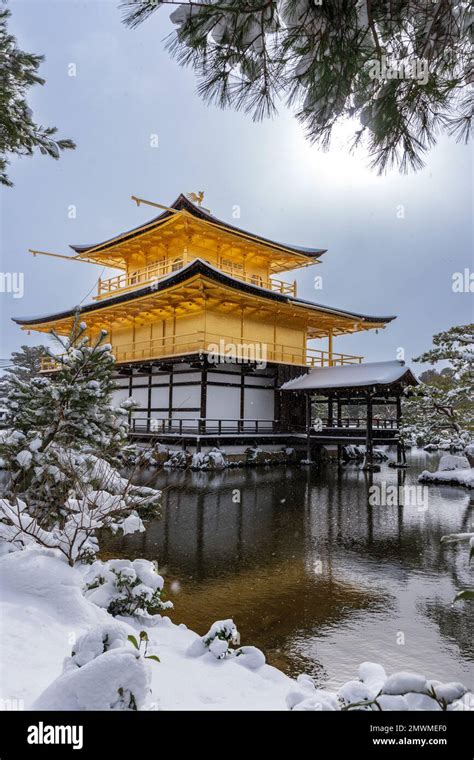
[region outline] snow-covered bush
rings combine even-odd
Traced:
[[[200,452],[195,453],[192,458],[191,468],[194,470],[220,470],[225,469],[228,465],[225,454],[218,448],[213,448],[206,453]]]
[[[240,641],[240,635],[232,619],[227,619],[214,622],[207,633],[202,637],[197,637],[189,646],[186,654],[190,657],[198,657],[208,654],[213,655],[216,659],[221,660],[233,658],[233,661],[251,670],[255,670],[261,667],[265,664],[265,656],[260,650],[252,646],[244,646],[234,649],[231,645],[239,645]]]
[[[342,458],[347,461],[361,461],[365,458],[366,452],[366,447],[363,445],[356,445],[350,444],[342,447]],[[388,459],[388,455],[380,449],[374,448],[372,457],[374,461],[384,461]]]
[[[188,656],[197,657],[210,652],[218,659],[222,659],[234,653],[229,644],[239,644],[239,633],[232,619],[228,619],[214,622],[209,630],[203,637],[199,637],[191,643],[187,651]]]
[[[152,562],[144,559],[137,559],[133,561],[125,560],[112,560],[105,562],[98,561],[94,562],[85,577],[85,596],[95,604],[106,609],[110,614],[135,617],[141,621],[148,622],[161,611],[172,608],[172,602],[161,599],[164,582],[162,577],[156,571]]]
[[[413,360],[434,365],[440,362],[449,362],[440,372],[430,369],[420,375],[420,385],[406,389],[403,403],[402,438],[408,445],[426,446],[428,443],[447,450],[462,450],[472,439],[474,428],[474,407],[472,403],[474,392],[474,324],[468,324],[454,327],[433,336],[433,348]]]
[[[122,497],[103,491],[89,491],[86,497],[79,499],[70,497],[64,505],[65,518],[61,525],[57,524],[48,529],[43,528],[38,519],[30,514],[25,503],[20,499],[9,501],[5,499],[0,499],[0,538],[8,542],[14,547],[20,549],[28,545],[35,545],[59,550],[71,566],[78,561],[91,561],[99,549],[96,533],[101,528],[121,528],[126,532],[143,529],[143,524],[137,514],[130,514],[130,508]],[[119,520],[125,513],[129,513],[127,518]]]
[[[80,637],[76,643],[70,657],[64,661],[63,672],[39,697],[31,708],[35,710],[138,710],[143,708],[150,693],[151,673],[150,665],[145,659],[159,659],[153,656],[143,655],[128,626],[114,622],[109,622],[103,625],[97,626]]]
[[[169,459],[165,462],[163,466],[170,469],[184,469],[191,465],[192,459],[192,455],[188,451],[182,450],[178,450],[176,451],[169,451]]]
[[[252,446],[247,448],[245,452],[246,456],[246,464],[252,465],[263,464],[265,461],[265,453],[262,449],[257,446]]]
[[[387,711],[400,710],[406,711],[413,710],[457,710],[474,709],[474,696],[460,683],[444,683],[434,680],[429,680],[419,674],[407,672],[395,673],[388,677],[383,667],[377,663],[365,662],[359,666],[358,680],[347,681],[336,693],[317,688],[311,678],[305,675],[299,676],[297,680],[298,688],[291,690],[287,696],[287,704],[290,710],[302,711],[351,710]]]

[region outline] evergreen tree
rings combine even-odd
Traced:
[[[407,397],[403,403],[403,435],[406,441],[412,440],[422,445],[447,441],[468,443],[474,434],[474,324],[456,326],[433,337],[433,348],[419,356],[414,361],[433,364],[448,361],[449,365],[438,372],[429,369],[420,376],[420,386],[407,390]]]
[[[6,9],[0,9],[0,184],[11,186],[12,184],[6,172],[8,154],[21,155],[32,155],[37,148],[41,153],[58,160],[61,150],[76,148],[74,142],[69,139],[55,140],[57,129],[53,127],[45,127],[36,123],[26,100],[26,91],[35,84],[43,85],[45,81],[37,73],[43,57],[22,51],[18,46],[15,37],[8,33],[7,22],[11,12]]]
[[[390,0],[330,0],[199,0],[180,4],[170,15],[178,30],[170,38],[168,48],[182,65],[192,65],[198,77],[200,93],[206,101],[251,112],[256,119],[275,114],[277,100],[284,100],[295,110],[311,141],[327,148],[334,125],[348,117],[359,119],[360,125],[355,131],[353,147],[364,141],[373,160],[372,165],[381,171],[394,162],[402,171],[423,166],[423,155],[435,142],[439,130],[467,141],[472,117],[472,98],[469,87],[473,79],[471,48],[474,18],[471,4],[462,0]],[[171,0],[122,1],[125,25],[136,27],[163,5],[178,5]]]
[[[25,381],[32,379],[35,376],[39,375],[41,368],[41,359],[47,352],[46,348],[42,345],[29,347],[30,346],[22,345],[19,351],[12,352],[10,361],[4,370],[5,374],[0,380],[0,400],[9,386],[9,378],[13,375]]]
[[[86,325],[76,320],[69,339],[53,334],[61,353],[54,357],[58,369],[48,375],[38,375],[26,380],[14,373],[10,375],[5,399],[7,414],[0,442],[0,455],[5,462],[11,478],[6,487],[6,495],[22,498],[29,507],[49,515],[57,515],[73,489],[81,491],[89,487],[106,488],[115,494],[124,487],[124,481],[113,467],[117,464],[117,456],[127,439],[129,409],[134,403],[130,400],[117,409],[111,405],[111,394],[115,387],[113,376],[115,363],[110,344],[105,342],[104,330],[91,345],[86,335]]]

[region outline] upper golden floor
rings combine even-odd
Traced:
[[[167,255],[143,267],[135,269],[130,269],[118,275],[105,279],[99,278],[95,299],[99,300],[113,296],[123,292],[133,290],[154,282],[158,282],[174,272],[178,271],[198,257],[186,251],[177,255]],[[296,281],[288,282],[270,276],[268,270],[249,265],[242,261],[236,261],[228,256],[230,254],[212,256],[208,252],[206,261],[224,273],[240,280],[272,291],[295,296],[297,295],[297,286]]]
[[[77,258],[121,270],[119,274],[98,281],[97,299],[102,299],[122,292],[136,289],[144,285],[164,278],[196,259],[201,259],[222,272],[240,280],[273,291],[296,296],[296,283],[276,278],[275,274],[285,272],[317,263],[325,249],[307,249],[283,244],[252,234],[221,221],[180,195],[170,208],[139,199],[134,200],[164,209],[162,213],[150,222],[102,243],[90,246],[72,246]]]

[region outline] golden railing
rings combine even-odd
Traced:
[[[323,351],[311,348],[301,349],[283,344],[260,342],[245,337],[240,339],[233,337],[207,333],[201,331],[187,334],[156,338],[148,340],[114,346],[113,351],[117,362],[148,360],[194,353],[204,353],[214,355],[228,361],[247,361],[260,363],[273,362],[313,367],[336,366],[362,363],[362,356]]]
[[[96,300],[110,297],[119,293],[135,289],[154,282],[158,282],[174,272],[178,271],[194,259],[184,257],[174,262],[168,262],[164,264],[156,263],[134,271],[125,273],[106,279],[99,279]],[[257,274],[248,274],[235,267],[218,266],[219,270],[240,280],[275,292],[296,296],[296,282],[290,283],[274,278],[265,278]]]
[[[258,342],[250,338],[238,338],[199,331],[187,334],[164,337],[113,346],[113,353],[118,363],[150,360],[196,353],[210,354],[220,361],[247,361],[262,364],[269,362],[283,363],[309,367],[323,367],[362,363],[363,356],[338,353],[315,349],[309,347],[305,350],[279,343]],[[43,356],[41,360],[41,372],[51,372],[59,370],[62,365],[50,356]]]

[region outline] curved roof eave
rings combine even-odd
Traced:
[[[213,280],[237,290],[268,299],[313,309],[337,316],[347,317],[370,323],[389,323],[397,316],[370,316],[318,304],[291,296],[268,290],[260,286],[247,283],[222,272],[201,259],[195,259],[194,261],[160,280],[149,284],[141,288],[99,301],[93,302],[58,313],[41,317],[12,318],[15,323],[22,325],[29,325],[40,324],[68,318],[79,312],[83,314],[130,301],[184,282],[197,274],[202,274]]]
[[[314,259],[319,259],[328,249],[312,248],[284,244],[244,230],[221,220],[189,201],[182,193],[169,208],[177,210],[185,210],[195,217],[218,225],[230,231],[235,232],[244,237],[250,237],[272,247],[276,247]],[[148,222],[123,233],[118,236],[99,243],[87,245],[77,245],[71,244],[70,248],[80,255],[96,249],[106,250],[116,244],[133,238],[152,229],[154,225],[158,226],[173,215],[171,211],[165,210]]]

